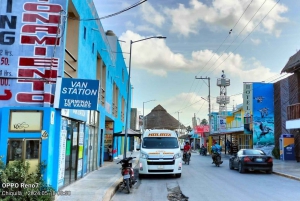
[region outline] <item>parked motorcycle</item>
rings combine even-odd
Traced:
[[[117,164],[121,164],[122,166],[121,173],[123,177],[123,181],[120,184],[120,190],[122,190],[126,188],[127,192],[130,193],[130,188],[134,185],[136,181],[134,175],[134,169],[133,171],[131,160],[137,157],[127,157],[118,162]]]
[[[183,160],[186,165],[186,162],[189,166],[190,160],[191,155],[190,152],[184,152],[183,155],[182,161]]]
[[[201,147],[199,151],[200,155],[205,156],[207,155],[207,148],[203,147],[202,148]]]
[[[215,153],[216,155],[214,159],[214,162],[213,162],[217,167],[221,166],[219,165],[223,163],[223,161],[221,161],[221,155],[219,153]]]

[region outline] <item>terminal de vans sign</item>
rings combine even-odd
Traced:
[[[97,110],[99,84],[99,80],[78,79],[64,78],[58,78],[57,80],[55,94],[54,107],[57,108],[71,109],[90,110]]]

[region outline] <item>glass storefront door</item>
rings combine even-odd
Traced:
[[[78,138],[79,122],[68,119],[67,131],[66,142],[66,146],[65,165],[65,172],[64,185],[67,185],[73,182],[77,179],[77,171],[78,151]]]

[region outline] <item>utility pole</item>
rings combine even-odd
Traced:
[[[178,134],[180,134],[180,124],[179,117],[179,113],[183,113],[179,111],[178,111],[174,113],[178,113],[178,125],[179,123],[178,128]],[[179,136],[178,135],[178,137],[179,137]]]
[[[199,77],[195,76],[195,80],[196,79],[208,80],[208,90],[209,88],[208,95],[208,103],[209,105],[208,110],[209,114],[208,117],[209,115],[208,122],[210,127],[209,131],[209,135],[211,135],[211,107],[210,92],[210,77],[201,77],[203,76]]]

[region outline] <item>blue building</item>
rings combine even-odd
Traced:
[[[109,158],[107,151],[108,146],[112,144],[114,156],[123,154],[124,138],[120,137],[113,138],[113,133],[124,131],[127,97],[132,87],[127,87],[128,79],[128,72],[122,54],[122,50],[116,36],[112,31],[104,31],[92,0],[18,0],[14,1],[4,0],[0,9],[1,24],[0,29],[0,50],[1,56],[0,79],[0,155],[6,164],[19,159],[29,162],[31,167],[30,171],[34,171],[38,162],[45,161],[47,165],[47,169],[43,179],[57,190],[83,177],[90,172],[96,170],[104,164]],[[131,101],[129,96],[129,106]]]

